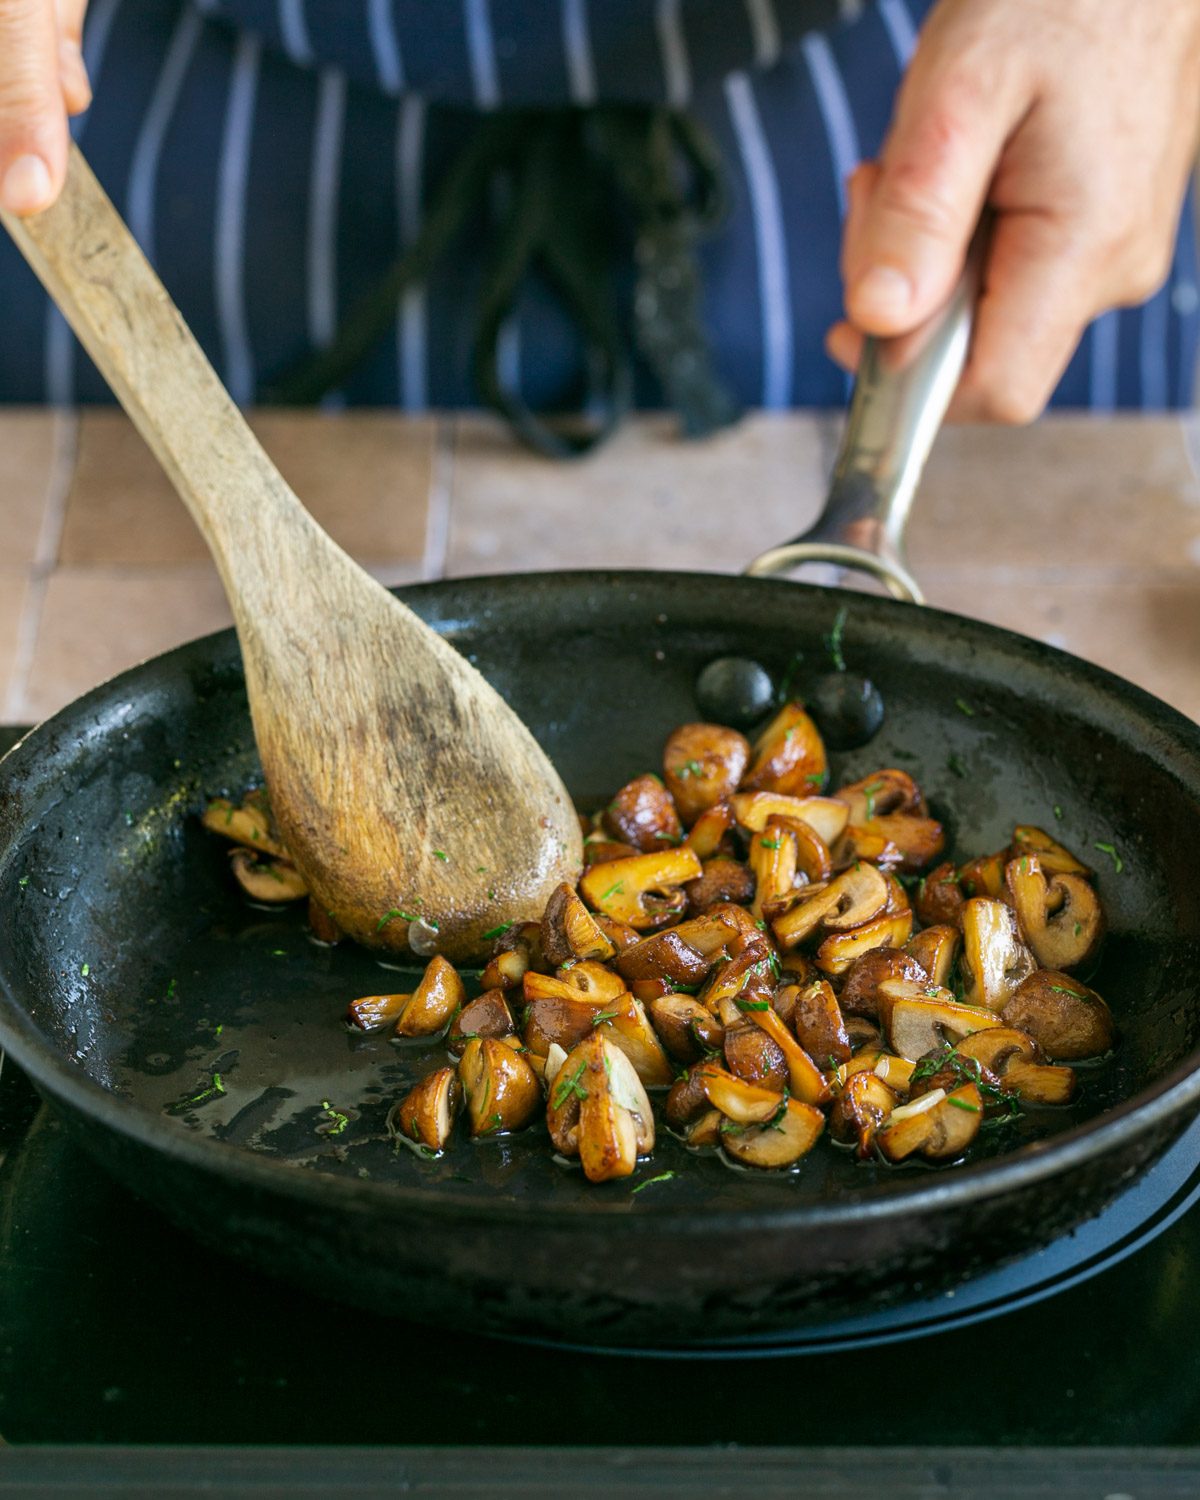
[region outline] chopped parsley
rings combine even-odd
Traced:
[[[673,1171],[666,1171],[642,1182],[638,1184],[631,1189],[631,1195],[636,1194],[647,1187],[674,1179],[677,1174]]]
[[[606,891],[601,895],[600,900],[602,903],[606,901],[613,895],[623,891],[624,885],[623,880],[618,880]]]
[[[1123,861],[1113,843],[1095,842],[1094,847],[1099,851],[1108,855],[1113,861],[1115,874],[1120,874],[1123,869]]]
[[[21,889],[25,889],[30,883],[30,878],[28,875],[24,875],[19,880],[18,884]]]
[[[975,717],[975,710],[966,700],[960,697],[955,699],[955,705],[959,712],[968,717]]]
[[[961,1110],[979,1114],[981,1107],[968,1101],[949,1096],[945,1102]]]
[[[806,774],[804,779],[809,785],[818,786],[823,785],[825,778],[825,772],[815,772]]]
[[[691,759],[676,769],[675,774],[679,780],[684,780],[690,777],[698,777],[703,775],[703,767],[699,761]]]
[[[875,795],[884,788],[884,784],[881,780],[864,787],[864,795],[866,799],[866,816],[868,820],[873,819],[875,814]]]
[[[599,1012],[593,1016],[592,1021],[593,1028],[603,1023],[612,1020],[618,1015],[618,1010],[612,1010]]]
[[[439,850],[433,850],[433,856],[441,861],[445,862],[449,862],[449,856],[445,851]]]
[[[510,921],[501,924],[487,931],[482,935],[484,940],[488,940],[496,938],[508,932],[515,924]]]
[[[90,972],[90,965],[85,962],[81,968],[81,976],[87,978]]]
[[[335,1109],[328,1099],[321,1100],[321,1110],[326,1119],[326,1123],[317,1127],[319,1132],[325,1135],[335,1136],[343,1133],[349,1123],[349,1117],[344,1113]],[[416,1123],[415,1118],[413,1124],[415,1129]]]
[[[961,757],[956,754],[951,754],[947,759],[947,769],[956,776],[962,778],[966,778],[968,774],[967,768]]]
[[[1055,804],[1053,808],[1053,812],[1056,819],[1061,821],[1063,817],[1063,811],[1060,805]]]
[[[573,1074],[561,1078],[556,1082],[552,1098],[552,1108],[560,1108],[573,1095],[582,1100],[588,1098],[588,1091],[583,1086],[580,1081],[586,1068],[586,1061],[580,1061]]]
[[[843,637],[848,614],[847,606],[842,606],[836,614],[832,628],[825,642],[835,669],[839,672],[845,672],[846,666],[843,651]]]
[[[760,840],[760,847],[772,850],[779,850],[781,847],[781,841],[778,839],[771,840],[764,838]]]
[[[740,997],[735,997],[734,1002],[738,1009],[744,1011],[765,1012],[771,1008],[769,1002],[765,1000],[757,1001],[744,999]]]
[[[379,920],[375,930],[379,932],[392,921],[398,918],[410,923],[416,920],[415,917],[397,908],[393,908],[386,912]]]

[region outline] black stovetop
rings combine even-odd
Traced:
[[[1184,1212],[1138,1252],[1081,1282],[1079,1267],[1057,1279],[1067,1290],[1001,1316],[884,1346],[707,1364],[529,1347],[407,1325],[399,1308],[368,1313],[318,1300],[200,1248],[94,1167],[10,1061],[0,1075],[0,1435],[11,1444],[76,1444],[700,1445],[977,1447],[1068,1445],[1150,1447],[1200,1444],[1200,1211]],[[1200,1133],[1194,1128],[1175,1151],[1176,1213],[1200,1188]],[[14,735],[0,729],[0,751]]]

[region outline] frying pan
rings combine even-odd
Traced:
[[[297,913],[251,909],[233,892],[224,855],[196,818],[208,795],[240,792],[260,776],[234,633],[188,644],[97,689],[29,734],[0,765],[0,1039],[95,1157],[144,1199],[215,1247],[316,1290],[428,1323],[613,1348],[718,1347],[946,1287],[1062,1234],[1096,1212],[1181,1132],[1200,1106],[1200,881],[1200,728],[1111,675],[1027,639],[902,601],[920,599],[903,557],[903,528],[920,468],[964,359],[972,299],[970,268],[945,317],[909,346],[869,347],[825,515],[807,535],[751,565],[759,575],[817,557],[873,571],[897,598],[874,598],[760,577],[597,572],[442,583],[401,590],[399,595],[481,669],[535,733],[582,808],[597,806],[627,778],[657,764],[669,729],[697,716],[696,677],[715,657],[749,656],[798,688],[828,668],[825,642],[838,618],[845,666],[872,678],[887,712],[871,743],[833,758],[835,782],[901,763],[922,783],[960,858],[1006,845],[1015,822],[1047,823],[1071,846],[1115,852],[1099,883],[1111,927],[1097,984],[1116,1011],[1122,1042],[1106,1065],[1084,1071],[1078,1103],[995,1134],[971,1164],[938,1170],[859,1164],[824,1141],[789,1174],[736,1170],[665,1137],[635,1179],[594,1187],[552,1156],[538,1129],[422,1158],[388,1136],[389,1106],[444,1053],[348,1033],[340,1018],[353,995],[411,988],[416,975],[386,972],[367,951],[314,947]]]

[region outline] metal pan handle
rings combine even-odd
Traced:
[[[796,539],[759,554],[743,571],[749,576],[772,576],[806,563],[823,562],[867,573],[881,580],[895,597],[921,605],[924,597],[905,560],[904,532],[919,478],[965,363],[981,275],[986,226],[981,226],[970,247],[962,276],[945,306],[918,329],[895,339],[867,338],[825,508],[816,522]]]

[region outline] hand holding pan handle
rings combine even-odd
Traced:
[[[961,278],[946,306],[919,328],[895,339],[866,339],[840,450],[824,510],[814,524],[794,540],[761,553],[743,571],[750,576],[770,576],[812,561],[863,571],[883,581],[894,597],[921,605],[925,597],[908,569],[904,553],[904,532],[918,481],[966,360],[988,227],[984,222],[974,237]]]

